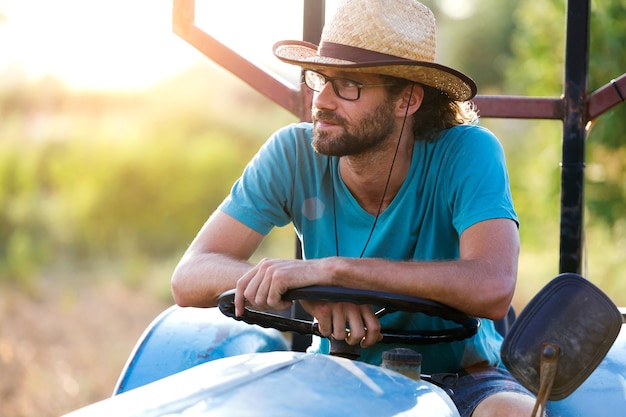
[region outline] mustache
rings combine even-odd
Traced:
[[[314,122],[317,121],[321,121],[334,124],[342,125],[345,123],[345,119],[336,113],[332,111],[324,110],[314,110],[312,114],[312,118]]]

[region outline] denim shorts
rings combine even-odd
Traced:
[[[458,383],[453,389],[454,393],[453,400],[458,409],[459,413],[462,417],[470,417],[475,408],[481,401],[494,394],[501,392],[515,392],[528,395],[534,398],[534,395],[513,378],[507,370],[500,368],[490,367],[492,368],[484,368],[470,373],[464,372],[460,373]]]

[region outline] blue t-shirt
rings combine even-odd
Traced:
[[[389,206],[380,216],[363,256],[399,260],[451,260],[459,258],[459,236],[470,226],[484,220],[498,218],[517,219],[513,206],[503,150],[497,138],[486,129],[472,125],[460,125],[444,131],[434,142],[415,141],[411,166],[405,181]],[[228,196],[220,206],[221,210],[262,234],[267,234],[275,226],[283,226],[292,222],[302,243],[304,260],[331,256],[360,257],[376,218],[362,209],[340,177],[337,157],[330,157],[316,153],[311,146],[312,126],[309,122],[289,125],[272,135],[250,162]],[[480,364],[499,365],[500,336],[494,329],[492,321],[483,319],[477,335],[464,341],[412,347],[423,354],[422,368],[426,373],[449,372]],[[382,329],[440,329],[459,326],[454,323],[422,314],[394,313],[381,318]],[[395,346],[381,343],[363,350],[360,360],[376,364],[382,361],[382,352]],[[310,351],[329,353],[328,339],[316,339]]]

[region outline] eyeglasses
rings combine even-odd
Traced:
[[[309,88],[316,92],[320,92],[328,82],[331,82],[335,94],[340,98],[350,101],[354,101],[360,99],[361,88],[372,87],[390,86],[395,84],[391,83],[377,84],[362,84],[350,79],[342,78],[328,77],[318,72],[306,68],[302,73],[302,80],[307,86]]]

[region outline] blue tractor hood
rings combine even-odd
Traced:
[[[368,416],[410,416],[455,417],[459,416],[450,398],[444,391],[430,383],[413,379],[384,368],[333,356],[284,351],[247,354],[211,361],[94,404],[71,413],[68,417],[121,416],[239,416],[345,416],[349,415]]]

